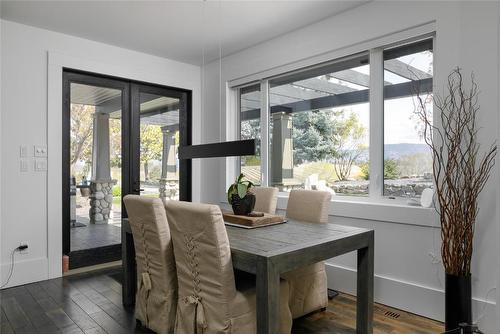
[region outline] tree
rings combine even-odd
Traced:
[[[294,166],[306,162],[325,160],[332,157],[336,152],[336,140],[335,133],[337,126],[337,122],[336,117],[339,113],[329,109],[293,113],[293,134]]]
[[[115,119],[109,118],[110,144],[110,163],[111,167],[121,167],[122,149],[121,123],[121,119]]]
[[[384,162],[384,179],[395,179],[399,178],[401,174],[399,168],[399,164],[397,160],[393,159],[385,159]],[[364,180],[369,180],[369,162],[363,162],[360,166],[361,175]]]
[[[163,137],[162,132],[160,127],[156,125],[142,124],[140,127],[140,161],[143,166],[144,170],[144,176],[145,180],[149,180],[149,174],[148,165],[151,160],[159,160],[161,159],[163,144]]]
[[[365,129],[360,122],[356,114],[352,113],[348,118],[338,122],[338,125],[336,133],[336,137],[338,138],[337,147],[337,153],[334,157],[334,162],[335,172],[339,180],[342,181],[347,180],[350,175],[353,163],[358,160],[365,148],[363,144],[363,140],[365,135]]]
[[[401,173],[400,172],[398,162],[397,160],[387,158],[389,159],[384,159],[384,179],[395,179],[399,178]]]
[[[96,107],[82,104],[71,104],[70,137],[71,135],[70,146],[70,160],[71,170],[74,170],[75,165],[78,161],[82,161],[89,165],[91,163],[92,147],[93,121],[93,115]]]
[[[335,172],[339,180],[345,180],[349,177],[353,163],[360,157],[364,149],[362,142],[365,136],[366,130],[360,122],[356,114],[351,113],[346,117],[346,110],[340,110],[324,109],[307,112],[294,113],[293,124],[294,162],[295,165],[312,161],[322,161],[329,160],[333,162],[335,166]]]
[[[254,156],[242,156],[241,159],[243,165],[260,165],[260,149],[260,140],[258,140],[260,137],[260,119],[251,119],[253,120],[241,121],[241,139],[256,139],[256,152]]]

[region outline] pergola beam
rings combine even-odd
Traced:
[[[269,91],[270,95],[274,95],[289,99],[289,102],[297,101],[302,100],[308,100],[312,98],[316,98],[324,96],[324,93],[319,92],[312,90],[306,90],[296,86],[288,85],[283,85],[281,86],[271,87]],[[273,102],[271,98],[271,103]]]
[[[325,94],[340,94],[354,91],[357,90],[350,87],[328,81],[328,80],[321,79],[317,77],[299,81],[292,83],[292,85],[304,88]]]
[[[384,60],[384,69],[399,76],[409,80],[419,80],[431,78],[433,76],[429,74],[414,67],[399,60],[396,59]]]
[[[284,111],[289,113],[339,107],[356,104],[365,103],[369,102],[369,89],[356,91],[342,94],[325,96],[317,98],[280,105],[270,106],[270,114]],[[415,94],[417,85],[420,93],[427,93],[432,92],[432,78],[384,86],[384,99],[392,99],[412,96]],[[253,109],[241,113],[241,120],[248,120],[255,119],[260,117],[260,109]]]
[[[370,85],[370,76],[366,74],[350,69],[346,70],[344,70],[332,73],[327,75],[328,76],[360,86],[367,87],[367,89]],[[391,82],[385,81],[384,84],[388,85]]]

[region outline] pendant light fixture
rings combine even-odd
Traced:
[[[242,140],[194,145],[189,145],[179,146],[178,151],[179,159],[207,158],[236,156],[255,155],[256,146],[255,139],[248,140]],[[219,26],[218,27],[218,34],[219,38],[218,42],[219,54],[219,124],[220,128],[219,135],[220,140],[222,140],[222,59],[221,16],[221,0],[219,0],[218,17]],[[205,84],[205,40],[203,32],[202,53],[201,80],[201,115],[204,115]],[[205,6],[206,0],[203,0],[202,7],[202,26],[205,26]]]

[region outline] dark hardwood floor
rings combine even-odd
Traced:
[[[23,333],[85,333],[89,334],[106,333],[110,334],[137,333],[153,333],[143,328],[136,326],[133,311],[124,308],[121,303],[120,270],[115,269],[66,277],[3,290],[0,294],[1,313],[0,324],[0,334]],[[355,311],[355,297],[342,294],[332,300],[326,312],[317,313],[295,321],[293,333],[330,333],[349,334],[354,333]],[[408,334],[424,334],[439,333],[443,331],[442,324],[434,321],[380,305],[375,306],[375,333]]]

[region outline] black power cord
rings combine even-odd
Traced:
[[[28,248],[28,245],[24,244],[22,245],[21,245],[12,250],[11,255],[11,261],[9,270],[9,274],[6,282],[0,286],[0,289],[3,289],[9,283],[11,278],[13,274],[15,262],[14,261],[14,256],[16,251],[22,251]]]

